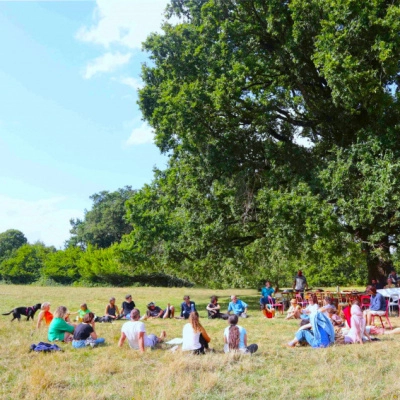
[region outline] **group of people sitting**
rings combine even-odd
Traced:
[[[383,316],[386,312],[386,301],[382,295],[376,291],[376,287],[368,286],[366,292],[370,297],[370,303],[368,308],[363,311],[359,300],[353,300],[351,307],[344,307],[342,311],[342,316],[338,315],[336,308],[332,304],[332,299],[325,297],[323,304],[320,308],[315,294],[311,294],[308,300],[309,303],[305,309],[298,304],[296,299],[292,299],[290,308],[288,309],[286,319],[300,319],[300,328],[296,333],[294,339],[288,343],[288,346],[293,347],[299,343],[301,344],[306,343],[313,347],[326,347],[336,342],[342,344],[362,343],[366,341],[373,340],[370,335],[399,333],[400,329],[396,329],[389,331],[375,327],[371,323],[374,316]]]
[[[37,329],[44,323],[48,326],[48,341],[55,341],[72,342],[72,348],[82,348],[88,346],[95,346],[105,342],[104,338],[99,338],[95,330],[96,321],[105,322],[121,319],[130,320],[122,325],[120,338],[118,344],[121,348],[126,340],[132,348],[137,349],[143,352],[146,347],[153,347],[162,342],[167,334],[163,330],[159,336],[152,334],[147,335],[143,320],[158,318],[174,318],[175,310],[174,306],[167,304],[166,308],[162,309],[153,302],[148,303],[146,313],[141,317],[140,312],[136,307],[131,295],[127,295],[121,307],[121,313],[115,303],[115,297],[111,298],[105,309],[105,315],[100,318],[95,316],[89,309],[86,303],[81,304],[80,309],[75,312],[69,312],[65,306],[59,306],[53,315],[50,311],[50,303],[46,302],[42,304],[41,311],[38,317]],[[225,351],[237,350],[244,353],[253,353],[259,347],[255,344],[247,346],[247,333],[245,329],[237,324],[239,317],[247,318],[247,304],[233,295],[226,314],[222,313],[217,296],[212,296],[206,308],[210,319],[220,318],[228,321],[229,325],[224,334]],[[181,312],[177,319],[189,319],[188,323],[184,326],[182,334],[182,351],[191,351],[195,354],[204,354],[209,348],[208,344],[211,339],[200,322],[195,303],[186,294],[181,305]],[[71,315],[76,315],[76,323],[70,320]]]

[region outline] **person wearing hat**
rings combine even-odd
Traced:
[[[122,307],[122,311],[121,314],[122,318],[130,319],[130,315],[132,311],[135,307],[135,304],[133,300],[132,299],[132,295],[129,294],[125,296],[125,300],[122,304],[121,309]]]
[[[156,306],[154,302],[151,302],[147,304],[147,309],[146,313],[141,319],[147,320],[145,319],[165,318],[163,319],[170,318],[174,318],[174,314],[175,310],[173,305],[172,307],[168,302],[167,308],[163,311],[160,307]]]
[[[291,299],[290,304],[291,304],[288,310],[287,311],[287,315],[286,319],[300,319],[301,310],[301,306],[299,305],[298,304],[296,299]]]

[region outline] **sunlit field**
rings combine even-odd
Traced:
[[[0,327],[1,358],[0,365],[0,399],[233,399],[271,399],[275,398],[324,399],[391,399],[400,396],[400,335],[385,335],[380,337],[381,341],[360,345],[334,346],[327,349],[312,349],[308,347],[287,348],[286,343],[293,338],[299,322],[285,320],[279,313],[275,319],[265,319],[259,310],[257,292],[253,290],[238,290],[234,292],[249,304],[249,318],[239,322],[248,331],[248,343],[258,343],[259,351],[253,355],[225,355],[222,351],[225,320],[207,320],[205,307],[211,295],[220,295],[220,302],[225,309],[232,291],[214,291],[206,289],[162,288],[86,288],[15,286],[0,285],[1,302],[0,312],[5,313],[18,306],[29,306],[49,300],[52,313],[58,305],[65,305],[72,311],[77,311],[81,302],[86,302],[91,310],[101,317],[110,297],[115,296],[119,307],[126,294],[130,293],[143,314],[147,302],[154,301],[162,308],[169,302],[178,308],[184,294],[189,294],[196,303],[202,322],[212,339],[210,345],[216,352],[201,356],[169,351],[170,346],[164,344],[157,350],[147,350],[144,355],[129,348],[127,342],[122,349],[117,347],[122,321],[95,324],[98,335],[106,339],[106,344],[100,347],[75,350],[70,344],[60,344],[64,351],[47,354],[29,352],[30,344],[47,340],[47,328],[35,330],[37,315],[34,322],[26,322],[26,317],[11,323],[11,316],[1,316]],[[158,334],[163,330],[167,331],[168,339],[181,337],[184,320],[152,320],[145,322],[148,333]],[[394,327],[400,327],[398,316],[390,318]]]

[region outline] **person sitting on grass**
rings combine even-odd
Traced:
[[[238,322],[238,315],[230,315],[228,319],[229,326],[224,330],[224,352],[238,351],[242,353],[247,353],[251,354],[256,352],[258,349],[258,345],[256,344],[247,345],[247,333],[245,329],[237,324]]]
[[[230,312],[242,318],[247,318],[247,311],[248,305],[243,301],[239,299],[238,300],[236,295],[232,295],[231,297],[231,301],[228,306],[228,310],[227,312],[230,316]]]
[[[218,297],[214,295],[215,296],[211,296],[210,301],[206,308],[208,313],[208,318],[211,319],[221,318],[224,319],[228,319],[229,316],[227,314],[223,314],[220,312],[221,308],[218,302]]]
[[[48,341],[55,341],[57,340],[67,342],[72,340],[72,334],[74,331],[76,325],[66,322],[69,316],[68,309],[64,306],[59,306],[54,313],[54,317],[49,326],[48,335]]]
[[[124,318],[129,319],[132,311],[135,307],[135,303],[132,299],[132,295],[129,294],[125,296],[125,300],[122,304],[121,309],[122,309],[121,314],[121,318]]]
[[[109,304],[106,306],[105,313],[104,317],[102,318],[103,322],[109,322],[120,319],[120,315],[119,310],[116,304],[115,305],[116,300],[115,297],[111,297],[109,301]]]
[[[377,293],[377,289],[371,285],[366,288],[366,293],[371,296],[370,299],[370,308],[364,311],[364,317],[366,320],[366,325],[371,325],[372,317],[374,315],[383,316],[386,312],[386,301],[384,297],[379,293]]]
[[[345,344],[355,343],[359,342],[357,343],[363,344],[363,339],[365,336],[367,340],[370,340],[370,337],[366,330],[366,323],[358,300],[353,300],[351,308],[351,324],[350,322],[351,327],[347,334],[345,334],[344,339]]]
[[[181,304],[181,312],[179,317],[176,318],[179,319],[188,319],[191,313],[195,311],[197,311],[196,308],[195,303],[192,301],[190,301],[190,296],[186,295],[183,298],[184,301]]]
[[[143,353],[146,347],[154,347],[158,344],[164,341],[167,333],[163,330],[158,338],[156,335],[152,334],[147,335],[144,323],[140,319],[140,311],[135,307],[131,312],[130,316],[130,321],[124,323],[121,329],[121,335],[118,344],[119,347],[122,347],[126,339],[128,340],[129,346],[133,349],[139,350]]]
[[[197,311],[195,311],[190,313],[189,318],[189,322],[183,328],[182,336],[183,335],[182,351],[192,351],[196,355],[205,354],[205,350],[209,348],[208,344],[211,340],[204,328],[199,321],[199,315]]]
[[[174,318],[174,314],[175,310],[173,306],[171,306],[168,302],[166,309],[162,310],[160,307],[156,306],[154,302],[151,302],[147,304],[147,309],[146,313],[141,319],[145,320],[148,319],[152,319],[161,318],[165,319],[170,318]]]
[[[105,338],[98,338],[98,337],[95,331],[95,324],[94,320],[95,316],[92,312],[88,312],[90,313],[84,315],[82,323],[78,325],[75,329],[73,334],[72,347],[77,349],[78,348],[82,348],[90,345],[92,347],[105,342]]]
[[[286,319],[300,319],[300,318],[302,307],[298,304],[296,299],[291,299],[290,302],[291,305],[287,311],[287,315]]]
[[[53,319],[53,315],[50,311],[50,303],[48,302],[44,302],[43,304],[42,302],[41,310],[42,310],[39,314],[37,324],[37,329],[39,329],[41,325],[41,323],[44,319],[46,325],[48,326],[51,322]]]
[[[80,322],[82,321],[84,316],[89,313],[91,312],[88,308],[86,303],[82,303],[80,306],[80,309],[76,312],[70,313],[70,315],[78,315],[76,319],[76,320]]]
[[[342,327],[344,324],[342,319],[337,313],[337,312],[336,308],[332,307],[334,308],[329,308],[326,313],[326,314],[331,321],[333,326],[336,327]]]
[[[310,316],[310,314],[315,313],[319,308],[318,302],[317,298],[315,294],[310,294],[309,298],[308,299],[308,303],[309,303],[306,308],[301,310],[301,316],[300,314],[301,319],[305,320],[309,320]]]
[[[301,326],[300,328],[296,333],[294,339],[290,342],[288,344],[289,347],[295,347],[299,343],[307,343],[314,348],[327,347],[335,342],[335,334],[333,326],[330,320],[324,313],[316,311],[310,315],[310,324]]]

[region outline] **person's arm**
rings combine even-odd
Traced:
[[[244,346],[247,347],[247,333],[245,333],[244,336]]]
[[[242,305],[244,309],[244,313],[247,313],[248,307],[247,303],[243,302],[242,301]]]
[[[121,332],[121,334],[118,344],[119,347],[122,347],[125,341],[126,337],[125,333]]]
[[[293,282],[292,288],[294,291],[296,283],[296,278]]]
[[[144,339],[145,332],[139,332],[138,342],[139,344],[139,348],[140,352],[144,353],[145,352]]]
[[[108,316],[113,317],[108,314],[109,307],[109,303],[106,307],[105,312],[105,316]]]
[[[94,328],[94,323],[90,324],[92,325],[93,330],[90,334],[91,338],[96,339],[97,339],[97,335]]]
[[[312,328],[312,327],[311,323],[307,324],[306,324],[300,327],[299,330],[299,331],[302,330],[308,329]]]
[[[180,316],[183,317],[184,315],[184,303],[181,303],[181,311]]]
[[[232,311],[233,310],[232,303],[231,301],[228,306],[227,314],[230,315],[230,311]]]
[[[41,324],[41,322],[43,319],[45,311],[41,311],[38,317],[37,325],[37,329],[39,329]]]
[[[305,290],[309,290],[307,289],[309,288],[307,280],[305,278]]]
[[[204,327],[199,328],[201,329],[201,333],[203,337],[206,341],[208,344],[211,340],[211,339],[208,335],[204,328]]]

